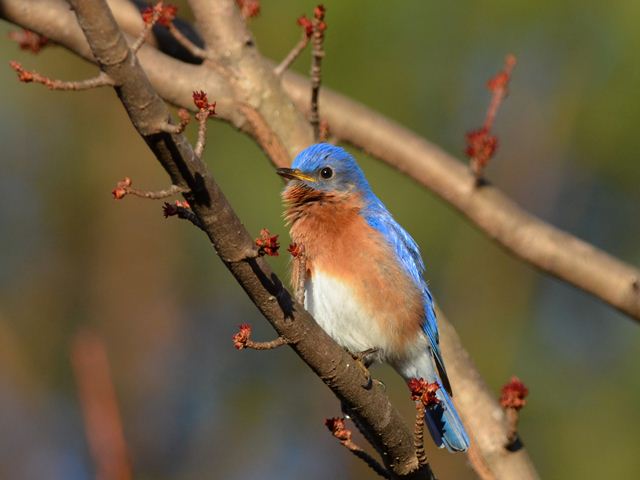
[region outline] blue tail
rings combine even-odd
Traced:
[[[439,405],[431,406],[426,408],[425,422],[437,446],[441,448],[445,445],[449,451],[456,452],[464,452],[469,448],[470,442],[463,425],[456,411],[451,398],[438,380],[440,387],[435,395],[440,401]]]

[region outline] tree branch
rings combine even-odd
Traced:
[[[332,133],[337,139],[351,143],[400,170],[436,194],[463,214],[481,231],[518,258],[593,295],[636,320],[640,321],[640,270],[526,212],[492,185],[475,188],[474,178],[464,164],[415,133],[365,106],[327,88],[323,88],[323,117],[331,126]],[[217,70],[178,61],[145,44],[137,54],[151,82],[162,97],[172,104],[193,109],[191,92],[201,88],[217,99],[217,115],[241,130],[254,135],[254,128],[242,111],[234,106],[232,86]],[[28,29],[42,34],[87,59],[92,61],[92,54],[62,0],[42,0],[31,2],[16,0],[0,0],[0,17]],[[275,98],[270,95],[268,104],[261,104],[261,124],[272,127],[271,135],[264,136],[292,157],[310,143],[309,127],[299,113],[292,113],[288,98],[284,100],[284,115],[280,120],[274,116],[282,97]],[[309,111],[308,93],[310,88],[308,78],[286,71],[283,76],[283,87],[297,107],[305,113]],[[126,0],[111,0],[118,8],[113,12],[124,29],[135,37],[142,27],[137,10]],[[250,94],[255,104],[261,69],[257,69],[248,79],[253,88]],[[266,91],[271,93],[277,89],[275,76],[271,71],[264,77]],[[249,56],[257,55],[250,39]],[[264,62],[267,70],[273,70],[273,63]],[[242,25],[241,35],[248,35]],[[296,129],[287,129],[288,125],[296,125]],[[192,0],[193,5],[202,1]]]
[[[451,383],[454,387],[455,403],[462,417],[463,422],[471,436],[472,452],[468,453],[471,459],[472,455],[482,457],[476,461],[486,467],[495,479],[537,479],[538,475],[523,446],[512,451],[505,449],[505,441],[510,430],[509,423],[504,411],[496,400],[495,395],[483,381],[474,363],[462,345],[456,331],[440,310],[437,311],[441,335],[441,344]],[[489,478],[477,464],[473,461],[474,469],[484,478]]]
[[[311,129],[301,113],[282,89],[280,78],[274,74],[274,64],[262,57],[256,49],[255,42],[235,2],[230,0],[213,1],[205,0],[190,0],[189,2],[209,52],[212,52],[212,59],[204,62],[203,66],[210,71],[227,71],[225,78],[234,93],[234,101],[243,104],[243,113],[253,109],[262,120],[261,124],[271,131],[271,135],[258,135],[257,140],[267,155],[275,142],[279,149],[286,151],[290,159],[312,142]],[[240,126],[251,132],[254,124],[248,121]],[[263,144],[261,140],[269,138],[270,145]]]
[[[474,418],[479,411],[484,417],[467,423],[469,434],[480,439],[474,451],[498,478],[536,479],[537,475],[524,448],[514,454],[504,455],[495,449],[495,444],[505,439],[500,407],[465,352],[452,327],[441,314],[440,321],[444,354],[459,399],[464,389],[466,401],[458,401],[458,407],[465,419]],[[217,115],[244,131],[254,134],[243,113],[234,108],[234,89],[218,70],[184,63],[161,53],[150,46],[152,39],[139,50],[138,58],[161,96],[171,103],[193,109],[192,92],[204,87],[217,102]],[[215,195],[210,195],[219,211],[207,204],[197,207],[199,215],[209,215],[209,224],[201,226],[215,242],[222,241],[223,248],[219,254],[253,300],[280,334],[291,326],[276,303],[283,297],[281,285],[260,260],[251,263],[251,271],[241,267],[242,262],[229,262],[234,258],[244,258],[248,246],[245,230],[240,226],[237,237],[226,231],[212,230],[211,218],[222,221],[237,220],[215,183]],[[350,359],[345,357],[314,323],[305,323],[310,319],[306,313],[293,308],[296,329],[285,338],[296,339],[308,329],[313,342],[296,342],[292,345],[319,376],[331,387],[339,398],[353,398],[362,382],[361,370],[354,371]],[[37,6],[20,0],[0,0],[0,16],[23,27],[39,32],[91,61],[95,61],[72,15],[61,0],[41,0]],[[342,114],[358,123],[376,120],[380,124],[383,117],[324,88],[323,93],[323,116],[333,122]],[[170,156],[172,151],[188,156],[176,147],[187,148],[184,139],[164,134],[149,137],[150,144],[174,179],[182,179]],[[391,429],[398,417],[378,391],[379,385],[375,385],[363,414],[366,419],[372,415]],[[138,12],[126,1],[112,0],[118,7],[114,12],[120,24],[134,36],[142,26]],[[402,432],[396,432],[387,448],[388,452],[400,451],[394,470],[411,464],[406,447],[412,443],[411,433],[403,425]],[[286,73],[284,87],[301,108],[308,108],[309,83],[301,77]],[[328,348],[320,359],[330,363],[331,368],[316,367],[306,356],[317,346],[324,348]],[[372,432],[363,431],[367,438],[384,438],[386,429],[379,427]],[[296,153],[295,135],[283,137],[288,151]],[[354,140],[349,135],[349,129],[342,120],[339,124],[342,138]],[[213,179],[198,173],[198,185]],[[293,116],[276,125],[286,130]],[[194,182],[194,174],[187,172],[184,182]],[[453,361],[457,352],[463,352],[465,360]],[[393,146],[393,140],[384,135],[384,140]],[[431,164],[435,161],[429,157],[421,161]],[[496,418],[484,413],[498,411]],[[508,476],[513,471],[520,472],[520,476]],[[258,115],[266,128],[268,123]],[[160,122],[166,126],[167,116]],[[385,463],[392,462],[387,454]],[[163,142],[172,147],[169,151]],[[356,107],[352,114],[348,109]],[[307,126],[310,141],[311,133]]]
[[[401,171],[435,193],[465,216],[480,230],[510,253],[532,265],[593,295],[636,320],[640,321],[640,270],[621,261],[588,243],[547,223],[524,210],[490,183],[477,189],[475,178],[466,166],[439,148],[408,129],[357,102],[327,89],[323,89],[323,117],[330,124],[332,133],[337,139],[353,144]],[[308,80],[288,72],[284,77],[284,87],[300,109],[307,109]]]
[[[325,13],[324,6],[320,5],[314,9],[314,17],[312,21],[312,60],[310,72],[311,93],[309,119],[314,135],[314,141],[320,142],[320,125],[319,104],[320,86],[321,88],[322,61],[325,55],[323,46],[324,42],[324,33],[326,26],[324,21]]]
[[[135,127],[170,176],[174,185],[189,187],[191,192],[184,194],[220,257],[251,299],[280,335],[289,340],[293,349],[333,391],[339,399],[357,412],[356,418],[366,427],[376,449],[382,453],[385,464],[397,478],[432,478],[428,467],[419,467],[412,445],[410,433],[399,414],[391,405],[380,387],[367,390],[361,388],[364,375],[348,354],[333,341],[294,300],[262,259],[253,257],[234,261],[228,259],[248,257],[242,253],[253,251],[253,241],[202,161],[196,157],[190,145],[181,134],[168,134],[155,127],[169,121],[169,112],[161,98],[156,94],[126,42],[104,0],[70,0],[94,56],[102,70],[114,80],[116,91]]]

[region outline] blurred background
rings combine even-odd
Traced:
[[[75,93],[51,92],[42,86],[19,84],[6,62],[12,59],[55,78],[83,79],[97,71],[60,48],[48,48],[36,57],[20,51],[5,35],[16,28],[2,22],[0,136],[2,173],[0,184],[0,477],[10,479],[88,479],[96,476],[70,353],[79,332],[89,329],[103,340],[122,418],[124,434],[136,479],[279,479],[372,478],[372,474],[325,430],[323,418],[340,414],[337,400],[287,347],[270,352],[236,351],[230,339],[240,323],[252,323],[256,339],[273,339],[274,333],[219,261],[204,235],[186,222],[162,217],[161,203],[131,198],[115,203],[110,192],[120,178],[130,176],[138,188],[158,189],[167,186],[167,179],[131,125],[111,89]],[[463,159],[464,133],[481,125],[489,98],[485,85],[511,51],[518,59],[509,94],[495,124],[501,143],[487,177],[529,211],[632,264],[640,265],[640,135],[640,29],[640,3],[635,0],[407,1],[399,3],[325,0],[328,25],[323,83],[388,115]],[[515,373],[530,387],[529,403],[521,416],[521,434],[542,478],[639,478],[638,431],[640,424],[640,329],[636,323],[580,291],[541,274],[508,255],[437,198],[391,169],[356,151],[374,190],[421,246],[431,288],[494,392]],[[284,247],[288,242],[279,195],[282,183],[253,141],[218,121],[210,126],[205,159],[248,229],[257,234],[263,226],[280,234]],[[300,37],[296,17],[313,12],[314,1],[264,0],[261,15],[250,23],[262,53],[280,60]],[[438,451],[428,442],[429,455],[440,478],[475,479],[463,456]],[[399,377],[383,366],[373,372],[385,382],[393,401],[411,422],[415,410]],[[269,260],[278,273],[287,278],[287,254]],[[306,55],[293,68],[308,71]]]

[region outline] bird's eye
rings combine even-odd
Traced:
[[[332,177],[333,175],[333,171],[332,169],[328,167],[324,167],[320,172],[321,177],[325,179],[328,179]]]

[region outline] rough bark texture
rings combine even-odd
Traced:
[[[162,124],[169,120],[169,112],[163,100],[156,94],[124,38],[103,0],[70,0],[97,63],[115,82],[115,89],[133,124],[167,172],[175,185],[189,187],[190,192],[185,195],[219,256],[251,299],[280,335],[289,341],[291,346],[358,419],[359,425],[364,427],[375,448],[381,453],[384,463],[396,478],[434,478],[428,466],[420,468],[416,459],[410,432],[403,420],[387,399],[382,388],[375,386],[370,390],[361,388],[366,378],[350,356],[332,340],[294,300],[265,262],[255,255],[255,244],[202,161],[195,156],[192,148],[181,134],[169,134],[161,131]]]
[[[528,213],[493,186],[485,185],[478,188],[468,168],[447,153],[408,129],[355,101],[324,88],[322,94],[322,115],[336,138],[353,144],[400,170],[431,190],[463,214],[479,229],[509,252],[539,269],[586,291],[640,322],[640,270]],[[226,33],[245,41],[235,41],[220,61],[225,65],[239,64],[236,69],[244,80],[228,79],[218,70],[182,62],[148,46],[142,48],[139,57],[152,84],[161,97],[178,106],[193,108],[190,95],[193,90],[204,89],[217,100],[219,117],[253,136],[277,166],[284,166],[284,155],[273,155],[274,150],[285,150],[291,157],[312,142],[311,130],[291,102],[306,114],[309,109],[309,80],[290,72],[284,73],[282,86],[288,97],[281,95],[272,69],[274,64],[260,57],[250,35],[239,19],[222,23],[223,18],[235,18],[231,10],[206,9],[205,2],[193,0],[192,4]],[[90,60],[92,56],[80,31],[74,26],[62,0],[0,0],[0,17],[42,34]],[[127,0],[111,0],[116,18],[126,32],[134,35],[143,27],[136,9]],[[205,29],[213,43],[227,38]],[[263,94],[259,93],[261,82],[265,82]],[[246,108],[253,110],[253,115],[246,115]],[[270,127],[267,136],[263,125]],[[200,20],[204,28],[210,23]]]
[[[635,319],[640,319],[640,270],[530,215],[490,184],[478,188],[467,168],[442,150],[407,129],[360,104],[325,88],[322,93],[322,117],[329,122],[332,134],[363,149],[389,163],[429,188],[471,220],[478,228],[516,256],[546,272],[588,292]],[[231,2],[191,1],[206,43],[219,55],[201,66],[184,63],[145,45],[138,55],[152,85],[161,97],[176,105],[191,107],[191,90],[203,89],[218,101],[219,116],[254,137],[277,166],[284,166],[290,157],[313,140],[303,115],[308,109],[309,82],[303,77],[285,72],[282,89],[271,71],[272,64],[259,55],[250,36]],[[361,414],[365,424],[375,416],[377,424],[371,426],[378,448],[391,452],[405,452],[395,460],[387,456],[385,463],[412,468],[414,457],[409,429],[400,435],[392,429],[399,418],[380,391],[364,393],[358,389],[362,379],[350,360],[291,299],[261,260],[238,260],[253,244],[209,174],[190,158],[189,147],[181,137],[156,132],[157,121],[168,118],[163,105],[155,119],[135,122],[177,185],[188,185],[194,192],[194,210],[206,220],[207,232],[223,260],[277,331],[294,342],[293,347],[342,400],[363,401]],[[483,478],[538,478],[523,447],[513,453],[502,448],[508,431],[504,414],[476,370],[449,323],[440,316],[444,355],[456,390],[456,402],[474,441],[475,454],[487,471]],[[57,0],[0,0],[0,17],[43,34],[89,60],[95,59],[64,2]],[[124,30],[133,36],[142,28],[136,9],[123,0],[113,0],[116,18]],[[220,65],[237,74],[228,76]]]

